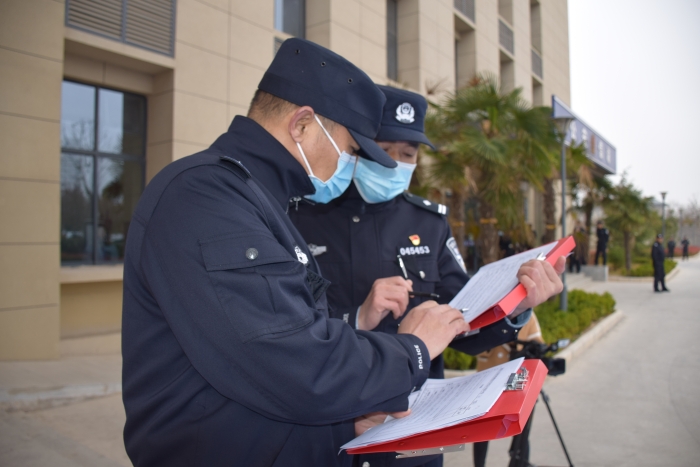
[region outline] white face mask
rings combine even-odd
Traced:
[[[306,198],[319,203],[327,203],[338,197],[347,189],[351,182],[357,158],[344,151],[342,153],[333,139],[323,125],[317,115],[314,116],[316,120],[334,147],[339,157],[336,170],[332,176],[326,181],[322,181],[314,175],[310,165],[300,144],[297,141],[297,146],[309,172],[309,176],[316,190],[314,194],[305,196]]]
[[[358,161],[354,176],[355,184],[362,198],[369,204],[374,204],[388,201],[396,197],[408,188],[413,173],[417,165],[397,161],[397,168],[389,168],[382,166],[378,163],[362,158]]]

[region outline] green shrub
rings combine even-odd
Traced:
[[[653,270],[653,266],[651,260],[647,259],[644,263],[639,265],[635,267],[629,272],[628,276],[637,277],[653,277],[654,273]],[[676,261],[669,259],[664,259],[664,268],[666,275],[675,268],[677,264]]]
[[[535,312],[539,321],[544,341],[549,343],[566,338],[573,340],[586,330],[592,323],[612,313],[615,308],[615,299],[607,292],[603,294],[589,293],[579,290],[571,290],[568,295],[568,312],[559,310],[559,296],[556,296],[535,308]],[[447,347],[443,355],[446,368],[464,370],[476,367],[476,358]]]
[[[615,300],[608,292],[603,294],[589,293],[579,290],[571,290],[568,295],[568,311],[564,312],[559,309],[559,296],[535,308],[535,312],[539,320],[545,342],[553,342],[564,338],[575,339],[594,322],[614,312]]]
[[[464,370],[476,368],[476,358],[448,347],[443,354],[445,368],[449,369]]]
[[[620,269],[624,268],[625,260],[625,256],[624,249],[620,246],[611,246],[608,251],[607,260],[608,264],[614,269]]]

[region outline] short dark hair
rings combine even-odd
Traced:
[[[250,118],[260,122],[266,121],[292,111],[299,107],[297,105],[266,92],[258,89],[255,93],[250,105],[247,116]]]
[[[293,103],[273,95],[267,92],[258,89],[255,93],[250,105],[248,112],[247,117],[252,119],[260,123],[272,120],[292,111],[296,110],[299,106]],[[319,114],[319,117],[327,131],[331,132],[335,125],[334,121],[324,117]]]

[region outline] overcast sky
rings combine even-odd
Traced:
[[[659,191],[668,191],[667,201],[684,205],[694,196],[700,200],[700,0],[569,0],[570,54],[572,97],[571,107],[575,113],[616,147],[618,175],[626,170],[633,183],[644,191],[645,195],[660,198]]]

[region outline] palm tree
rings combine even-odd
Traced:
[[[604,176],[591,174],[584,179],[579,178],[572,184],[571,191],[574,204],[572,208],[584,214],[584,224],[586,232],[589,238],[593,235],[592,228],[592,218],[595,207],[605,205],[609,200],[612,189],[612,183]],[[584,257],[589,259],[589,246],[584,244]]]
[[[625,267],[628,273],[631,269],[631,264],[633,241],[639,232],[644,229],[651,212],[652,198],[643,196],[640,190],[634,187],[632,183],[627,180],[627,174],[623,173],[620,182],[611,189],[609,198],[604,205],[606,216],[606,223],[611,230],[622,233],[625,256]]]
[[[451,95],[441,105],[433,105],[426,121],[426,132],[438,149],[428,153],[432,160],[428,170],[429,183],[451,192],[452,218],[456,239],[461,247],[464,236],[464,205],[470,195],[478,200],[479,220],[479,239],[483,261],[487,264],[499,259],[498,229],[524,228],[522,181],[526,181],[541,190],[544,174],[549,173],[554,162],[548,139],[553,132],[549,109],[544,107],[532,107],[521,96],[521,88],[505,93],[500,90],[495,75],[478,75],[468,86]]]
[[[555,159],[556,161],[551,173],[544,179],[543,206],[543,211],[545,224],[546,228],[543,237],[543,243],[548,243],[555,240],[555,230],[557,223],[555,216],[555,208],[556,204],[554,186],[556,179],[560,177],[560,172],[561,160],[559,155],[560,143],[557,142],[554,150],[557,154]],[[566,160],[567,178],[576,180],[578,184],[586,184],[590,183],[591,175],[590,168],[593,164],[587,157],[585,147],[581,144],[567,147],[566,154],[567,162]]]

